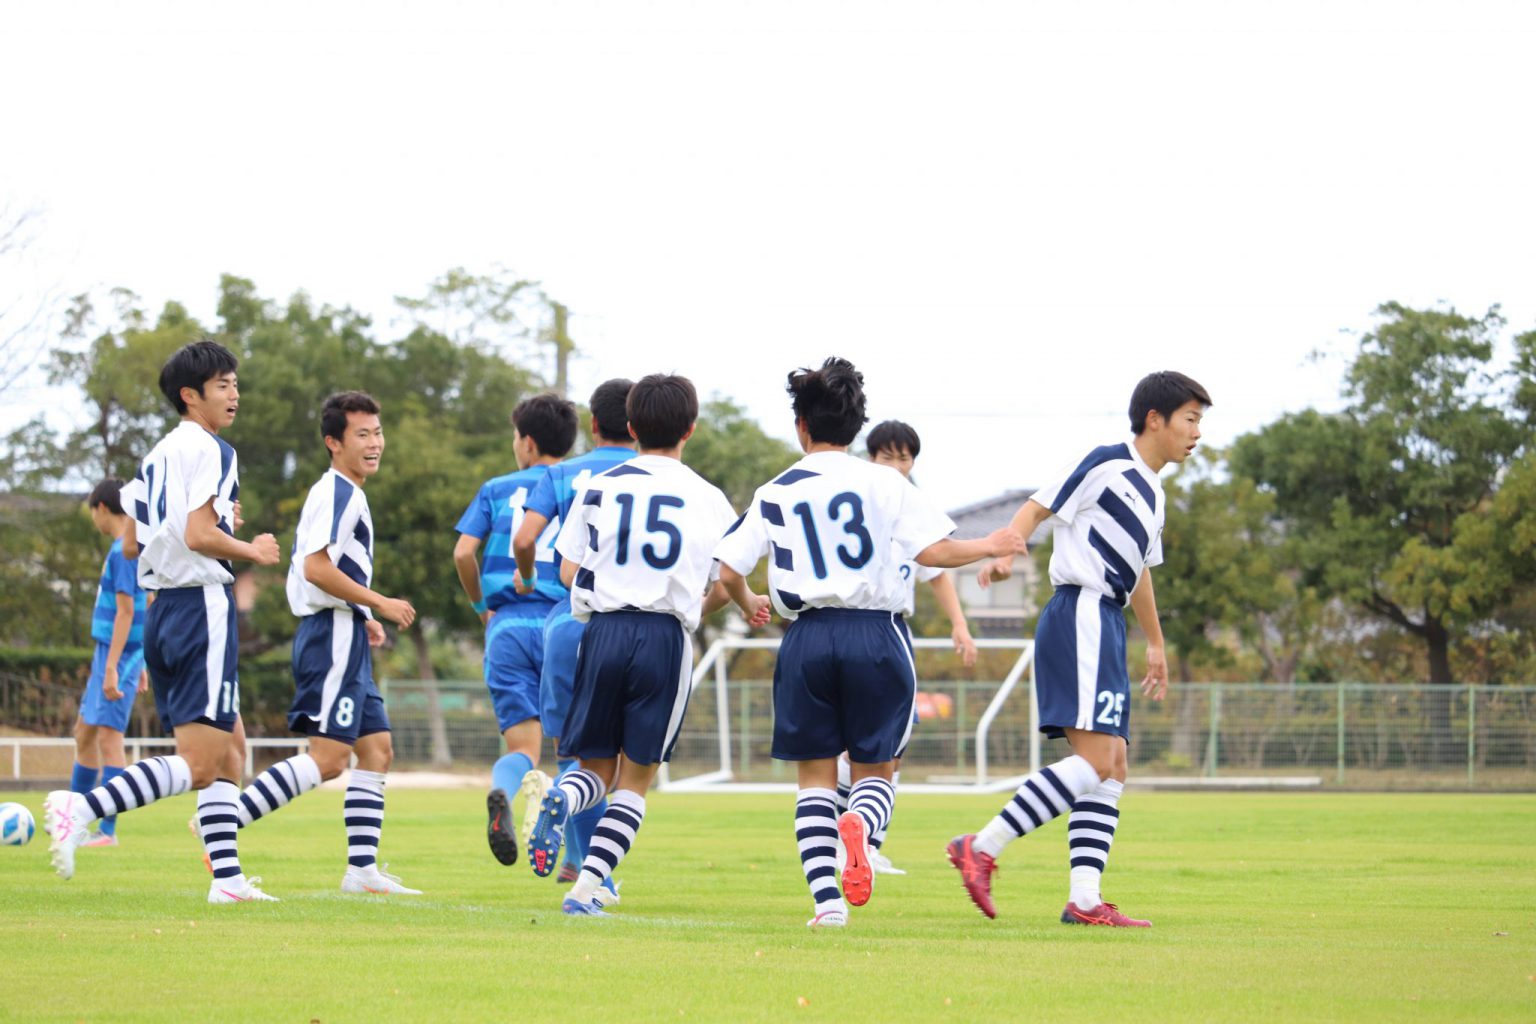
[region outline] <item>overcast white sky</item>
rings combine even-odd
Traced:
[[[1515,3],[1313,3],[619,2],[73,3],[9,2],[0,21],[0,187],[9,203],[42,210],[42,234],[8,292],[128,285],[154,305],[176,297],[210,320],[219,273],[248,275],[272,298],[302,287],[319,300],[390,317],[393,294],[415,294],[447,267],[503,265],[538,280],[575,311],[578,395],[605,377],[673,369],[743,403],[775,433],[790,437],[784,373],[837,352],[865,370],[872,417],[908,419],[925,440],[917,476],[948,508],[1038,481],[1090,447],[1123,437],[1128,393],[1144,372],[1173,367],[1197,376],[1214,395],[1206,441],[1221,445],[1290,409],[1336,405],[1340,361],[1308,362],[1313,349],[1345,354],[1379,302],[1450,303],[1472,313],[1500,301],[1515,328],[1536,327],[1535,5]],[[6,428],[56,401],[45,389],[22,390],[0,418]]]

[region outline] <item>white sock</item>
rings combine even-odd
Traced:
[[[1070,867],[1070,902],[1083,910],[1092,910],[1102,902],[1101,880],[1118,822],[1118,802],[1123,793],[1123,783],[1112,779],[1103,781],[1099,787],[1081,798],[1073,805],[1068,824]]]

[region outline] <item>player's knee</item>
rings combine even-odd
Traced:
[[[317,766],[322,781],[329,781],[338,777],[346,768],[350,759],[348,750],[344,748],[340,750],[311,751],[311,755]]]
[[[381,739],[369,744],[365,750],[360,750],[358,754],[358,767],[364,770],[380,773],[387,773],[393,761],[393,748],[388,733],[377,734]]]
[[[195,790],[205,789],[219,779],[221,775],[218,765],[210,760],[195,759],[187,758],[188,767],[191,780],[191,788]]]
[[[1107,752],[1094,751],[1083,755],[1089,762],[1098,775],[1101,782],[1114,777],[1115,765],[1115,759],[1111,753]]]

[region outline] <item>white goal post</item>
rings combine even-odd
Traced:
[[[1034,643],[1031,639],[977,639],[978,649],[1017,651],[1017,655],[974,728],[975,759],[973,771],[951,783],[902,781],[902,791],[960,794],[993,793],[1016,790],[1027,773],[1037,770],[1040,764],[1040,734],[1038,730],[1038,707],[1034,697]],[[791,792],[796,786],[791,782],[756,782],[739,780],[733,767],[733,737],[728,665],[730,652],[749,650],[777,651],[781,641],[776,638],[723,637],[711,644],[695,668],[692,679],[690,716],[696,711],[710,680],[713,684],[718,745],[718,768],[674,779],[664,764],[658,779],[658,789],[673,792],[725,791],[736,792]],[[1010,699],[1028,701],[1029,736],[1028,741],[1029,762],[1020,773],[996,778],[989,769],[987,741],[995,721]],[[952,650],[952,641],[941,638],[916,638],[913,645],[920,650]]]

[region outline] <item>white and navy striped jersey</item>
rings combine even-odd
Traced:
[[[1165,511],[1164,495],[1158,475],[1146,465],[1133,444],[1121,443],[1097,448],[1059,479],[1035,492],[1030,499],[1048,508],[1061,522],[1055,526],[1049,573],[1054,586],[1076,585],[1111,597],[1125,607],[1145,568],[1161,564],[1163,558],[1161,540]]]
[[[185,535],[189,513],[212,501],[218,528],[233,536],[233,507],[239,493],[237,458],[233,446],[189,420],[184,421],[158,442],[143,460],[134,480],[124,487],[121,498],[124,509],[135,520],[137,541],[141,549],[137,571],[141,588],[155,590],[228,584],[235,578],[230,563],[194,552],[186,546]]]
[[[950,535],[955,523],[895,470],[847,455],[845,451],[809,454],[777,478],[757,489],[751,506],[715,550],[716,558],[744,576],[765,556],[771,556],[768,563],[769,594],[780,616],[793,620],[803,608],[846,608],[901,612],[913,598],[901,567],[930,545]]]
[[[643,454],[590,478],[576,495],[554,545],[561,558],[580,563],[571,587],[572,615],[585,622],[593,612],[636,610],[675,615],[689,631],[698,627],[702,601],[716,573],[711,552],[735,519],[735,513],[724,493],[675,458]]]
[[[364,587],[371,587],[373,568],[373,527],[369,505],[362,489],[333,468],[324,474],[308,493],[296,532],[286,586],[291,613],[301,617],[328,610],[353,609],[371,618],[371,610],[334,597],[305,579],[304,562],[308,555],[325,549],[333,564],[352,580]]]

